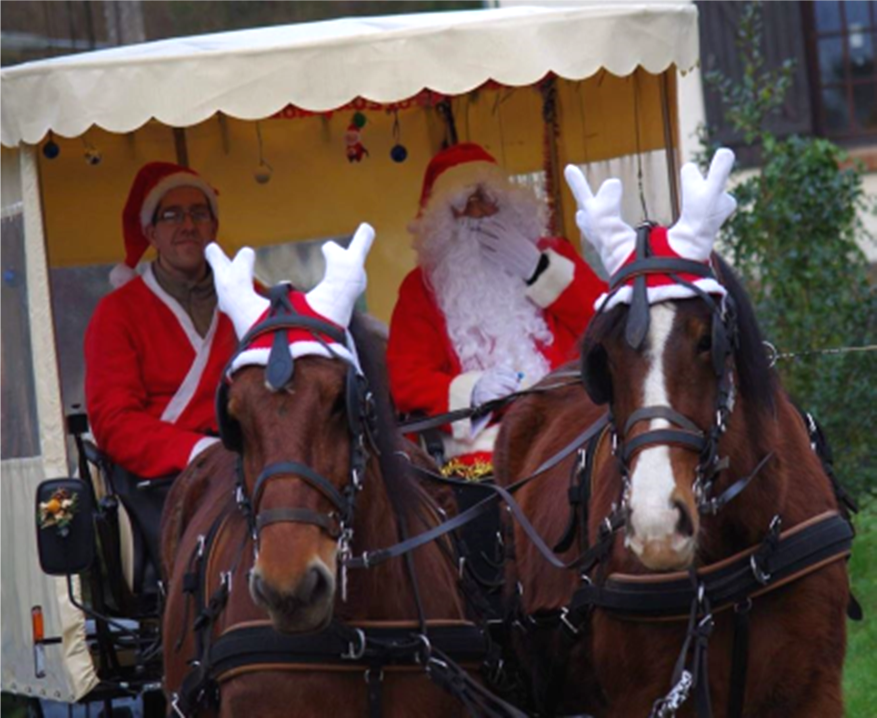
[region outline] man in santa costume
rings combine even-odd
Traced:
[[[91,426],[98,445],[114,465],[113,482],[129,512],[135,514],[155,566],[159,565],[159,533],[161,512],[170,481],[157,481],[146,489],[136,487],[140,482],[175,476],[218,438],[213,398],[224,366],[237,345],[231,321],[218,311],[213,278],[204,255],[205,246],[215,240],[218,227],[217,191],[193,170],[167,162],[151,162],[139,170],[130,191],[122,216],[126,261],[112,270],[109,281],[117,288],[99,302],[85,336],[85,394]],[[156,250],[156,258],[138,275],[134,270],[149,246]]]
[[[404,279],[391,322],[387,357],[391,389],[398,411],[436,415],[489,402],[536,383],[551,370],[576,357],[577,341],[592,316],[594,301],[606,288],[565,238],[545,237],[544,208],[530,191],[512,185],[491,155],[476,144],[463,142],[436,154],[425,173],[418,218],[411,225],[419,266]],[[465,420],[447,426],[443,439],[447,469],[474,478],[492,471],[490,460],[498,429],[496,422]]]

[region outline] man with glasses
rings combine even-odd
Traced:
[[[91,427],[98,445],[114,466],[113,485],[141,528],[154,566],[160,564],[159,533],[161,512],[170,481],[207,448],[218,441],[213,397],[222,372],[237,343],[231,321],[218,311],[212,274],[204,256],[204,248],[217,237],[218,221],[217,191],[193,170],[171,163],[153,162],[142,167],[132,185],[123,213],[123,229],[126,252],[125,263],[114,268],[109,280],[117,288],[99,302],[85,336],[85,394]],[[150,245],[157,256],[138,276],[134,269]]]

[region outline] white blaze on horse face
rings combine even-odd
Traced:
[[[635,467],[630,478],[630,500],[632,535],[627,536],[625,544],[641,557],[649,544],[664,543],[664,549],[673,552],[682,552],[690,548],[691,539],[678,534],[676,529],[680,517],[678,509],[672,504],[675,482],[669,447],[664,444],[644,449],[638,453]],[[643,406],[670,406],[664,369],[664,353],[673,327],[676,311],[672,304],[662,303],[651,307],[647,354],[650,363],[643,387]],[[663,419],[650,419],[649,431],[671,427],[669,422]]]

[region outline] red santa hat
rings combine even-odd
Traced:
[[[707,267],[710,267],[709,254],[712,248],[712,242],[701,242],[702,251],[679,242],[674,242],[673,228],[657,226],[651,229],[649,237],[651,256],[672,259],[680,259],[698,262]],[[650,304],[696,296],[695,292],[689,287],[680,283],[669,273],[651,273],[646,275],[647,299]],[[679,271],[672,274],[708,293],[723,297],[727,291],[715,278],[703,277]],[[604,310],[610,309],[617,304],[630,304],[633,296],[633,277],[624,283],[613,295],[606,304]],[[636,250],[632,247],[629,255],[611,276],[614,276],[636,260]],[[595,308],[601,307],[608,296],[605,292],[595,303]]]
[[[150,245],[144,229],[151,224],[156,210],[161,200],[168,191],[180,187],[193,187],[202,191],[210,206],[214,217],[218,218],[218,192],[193,170],[173,163],[165,162],[151,162],[142,167],[135,178],[130,190],[123,212],[123,233],[126,253],[124,262],[115,266],[110,274],[110,282],[113,287],[121,286],[134,277],[136,266]]]
[[[507,179],[494,157],[479,145],[474,143],[461,143],[447,148],[435,155],[428,165],[424,178],[420,201],[420,215],[438,197],[462,187],[485,183],[491,185],[507,185]]]

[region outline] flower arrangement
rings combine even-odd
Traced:
[[[78,510],[78,494],[69,492],[66,488],[58,488],[47,501],[40,502],[38,508],[38,525],[41,530],[56,527],[59,535],[63,537],[69,533],[69,526]]]

